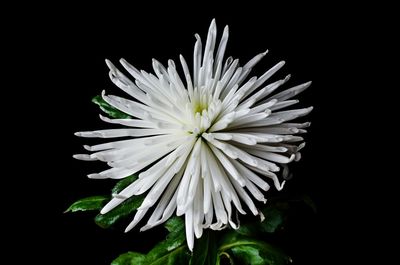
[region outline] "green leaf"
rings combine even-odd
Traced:
[[[171,217],[164,225],[164,226],[170,233],[174,233],[174,232],[183,230],[185,225],[183,219],[179,217],[175,216],[173,217]]]
[[[89,197],[81,199],[73,203],[65,212],[70,212],[94,210],[97,210],[102,208],[107,200],[109,200],[109,196],[91,196],[93,197]]]
[[[165,225],[165,226],[169,232],[170,232],[165,240],[157,244],[146,256],[146,262],[153,265],[160,264],[164,265],[166,264],[171,265],[178,264],[187,265],[189,258],[189,251],[186,245],[185,228],[184,223],[182,219],[178,217],[172,217]]]
[[[110,264],[113,265],[141,265],[146,264],[145,261],[145,255],[144,255],[140,253],[132,252],[128,252],[121,255]]]
[[[105,214],[98,214],[95,218],[95,220],[96,224],[103,228],[108,228],[114,224],[119,220],[129,215],[133,212],[141,205],[143,201],[145,196],[144,195],[140,195],[138,196],[133,196],[125,201],[121,203],[121,204],[109,212]]]
[[[276,205],[272,205],[267,207],[262,210],[265,218],[263,222],[257,221],[251,222],[240,226],[240,229],[236,230],[239,234],[247,236],[256,236],[262,233],[273,233],[279,229],[282,225],[285,218],[285,211],[281,210]]]
[[[283,216],[283,212],[275,208],[271,207],[267,207],[262,211],[264,215],[265,219],[261,224],[261,231],[264,232],[272,233],[276,231],[282,224],[284,219]]]
[[[250,240],[249,242],[237,242],[239,243],[243,243],[243,245],[232,247],[231,251],[234,256],[239,264],[260,265],[282,265],[290,263],[291,259],[282,252],[274,248],[270,245],[263,242],[252,241],[250,246]],[[249,245],[244,245],[245,243]]]
[[[234,256],[234,260],[239,264],[260,265],[268,265],[272,264],[277,265],[282,265],[291,262],[291,259],[284,253],[279,249],[265,242],[256,240],[250,237],[243,236],[239,234],[234,231],[230,231],[232,232],[227,233],[222,242],[223,242],[219,249],[220,256],[223,253],[230,252]]]
[[[238,246],[231,249],[234,255],[238,257],[238,258],[242,263],[240,264],[264,265],[265,263],[266,262],[263,257],[262,258],[259,251],[256,247],[250,246]]]
[[[182,219],[178,217],[173,217],[164,225],[170,233],[168,235],[165,240],[159,243],[151,250],[145,255],[137,253],[131,252],[126,253],[122,255],[113,261],[112,265],[129,265],[133,264],[142,265],[187,265],[190,257],[190,253],[186,245],[184,223]]]
[[[113,107],[106,102],[104,100],[99,94],[92,99],[92,102],[98,105],[102,111],[109,115],[110,117],[118,119],[128,119],[132,117],[129,115]]]
[[[136,175],[131,175],[121,180],[114,186],[112,190],[112,194],[118,194],[120,192],[136,180],[139,177]]]
[[[201,238],[196,240],[195,243],[193,252],[192,256],[190,260],[190,265],[215,265],[217,260],[217,249],[214,231],[208,229],[206,230],[205,230]]]
[[[182,245],[169,251],[164,253],[165,252],[159,252],[164,254],[161,254],[157,255],[157,257],[151,256],[147,256],[146,260],[144,264],[149,265],[187,265],[189,261],[190,254],[188,249],[186,245]]]
[[[136,196],[132,196],[115,208],[109,212],[103,215],[99,213],[95,218],[96,224],[103,228],[108,228],[114,224],[119,220],[129,215],[133,212],[140,206],[144,199],[145,195],[140,195]],[[128,186],[137,179],[137,175],[131,175],[121,180],[114,186],[112,190],[112,194],[117,194]]]

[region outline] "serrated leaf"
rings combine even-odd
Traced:
[[[141,205],[143,201],[145,196],[143,195],[139,195],[137,196],[133,196],[120,204],[120,205],[115,208],[109,212],[105,214],[98,214],[95,218],[95,220],[96,224],[103,228],[108,228],[114,224],[119,220],[129,215],[133,212]]]
[[[112,194],[118,194],[120,192],[136,180],[139,177],[136,175],[131,175],[121,180],[114,186],[112,190]]]
[[[101,209],[105,204],[105,202],[109,200],[109,196],[91,196],[93,197],[89,197],[81,199],[73,203],[65,212],[72,212],[81,211],[96,210]]]
[[[224,237],[223,242],[219,249],[219,253],[229,252],[233,254],[233,259],[239,264],[252,264],[259,265],[268,264],[281,265],[289,263],[292,260],[288,256],[279,249],[265,242],[256,240],[250,237],[243,236],[239,234],[235,231],[231,231]]]
[[[106,102],[104,100],[99,94],[92,99],[92,102],[98,105],[102,111],[109,115],[110,117],[118,119],[128,119],[132,117],[129,115],[113,107]]]
[[[146,264],[145,261],[145,255],[140,253],[134,252],[128,252],[121,255],[110,264],[113,265],[142,265]]]

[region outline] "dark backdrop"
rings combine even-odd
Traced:
[[[195,32],[199,33],[204,40],[211,19],[216,18],[219,33],[227,23],[230,27],[230,38],[227,54],[239,58],[243,63],[259,52],[269,49],[269,53],[256,68],[255,73],[260,74],[280,60],[288,62],[273,79],[292,74],[291,85],[313,80],[312,86],[300,96],[302,106],[315,106],[308,119],[313,123],[306,137],[307,145],[303,153],[302,161],[295,166],[293,179],[287,185],[283,192],[287,194],[308,194],[317,204],[317,215],[305,208],[293,214],[288,231],[280,238],[274,240],[294,258],[296,264],[335,264],[339,261],[357,259],[353,247],[361,226],[353,218],[360,211],[358,195],[350,195],[350,187],[354,180],[352,161],[354,150],[347,145],[349,138],[356,136],[354,121],[360,111],[353,107],[353,97],[359,90],[350,76],[355,68],[349,67],[349,60],[358,57],[359,45],[353,41],[365,29],[358,23],[345,23],[351,20],[344,9],[331,6],[295,6],[288,4],[278,7],[267,4],[259,5],[243,3],[239,5],[232,3],[224,8],[215,8],[204,3],[196,7],[185,6],[182,10],[155,4],[147,7],[125,7],[110,4],[108,10],[97,11],[95,7],[86,9],[57,6],[44,15],[44,19],[30,28],[36,34],[23,40],[32,43],[34,62],[41,62],[31,66],[40,72],[40,80],[34,96],[40,98],[34,105],[45,118],[37,118],[37,125],[43,129],[34,142],[37,153],[32,156],[40,167],[34,172],[40,179],[24,186],[31,191],[35,186],[42,188],[34,193],[34,205],[24,212],[32,227],[23,229],[35,232],[29,239],[35,245],[37,237],[44,240],[45,245],[40,244],[39,260],[51,264],[108,264],[119,254],[130,250],[147,252],[165,233],[161,227],[145,233],[134,231],[124,235],[122,226],[112,230],[103,230],[92,223],[93,213],[62,214],[71,202],[83,197],[108,193],[114,182],[109,180],[88,180],[86,174],[98,171],[103,165],[72,160],[72,154],[82,152],[82,145],[91,141],[74,137],[73,132],[84,130],[100,129],[106,126],[98,118],[99,109],[89,101],[104,89],[112,94],[119,90],[108,80],[108,71],[104,62],[105,57],[116,63],[122,56],[138,68],[150,71],[152,57],[165,63],[168,58],[177,61],[180,53],[191,63]],[[56,259],[48,259],[48,252]]]

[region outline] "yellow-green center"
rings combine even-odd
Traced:
[[[203,103],[199,102],[195,104],[194,107],[194,113],[198,113],[197,112],[201,114],[202,114],[203,110],[207,110],[208,109],[208,105],[207,103]]]

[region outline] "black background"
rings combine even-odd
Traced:
[[[282,237],[273,239],[292,256],[296,264],[334,264],[359,260],[361,255],[355,246],[359,246],[360,235],[370,235],[371,231],[357,218],[365,210],[363,188],[354,184],[361,177],[353,159],[361,140],[358,128],[364,124],[363,110],[353,105],[363,86],[354,76],[364,62],[364,33],[371,28],[344,6],[295,6],[288,3],[278,7],[269,4],[231,3],[220,9],[204,2],[194,7],[188,6],[178,7],[154,5],[131,7],[111,4],[106,10],[98,11],[95,6],[89,8],[62,6],[51,6],[51,12],[33,13],[25,26],[25,31],[18,36],[25,45],[20,53],[29,53],[31,59],[18,65],[36,73],[34,80],[36,87],[27,92],[27,114],[31,115],[35,125],[29,127],[33,132],[28,136],[33,152],[28,157],[37,162],[24,182],[23,188],[32,193],[30,206],[23,210],[22,218],[12,218],[12,222],[19,225],[18,235],[21,239],[23,251],[29,252],[36,245],[42,250],[33,252],[29,259],[51,264],[109,264],[118,254],[131,250],[145,252],[166,234],[161,227],[145,233],[135,231],[125,234],[122,226],[112,230],[103,230],[92,222],[93,213],[66,214],[62,212],[74,201],[83,197],[108,193],[114,182],[109,180],[88,180],[86,174],[96,172],[105,166],[71,159],[73,154],[82,152],[82,145],[93,142],[73,136],[76,131],[100,129],[105,126],[98,118],[99,109],[89,101],[104,89],[110,93],[120,93],[109,79],[104,59],[108,58],[115,63],[123,57],[139,69],[151,71],[151,59],[155,58],[164,63],[169,59],[177,61],[180,53],[190,62],[194,43],[194,33],[199,33],[204,41],[211,18],[216,18],[219,34],[227,23],[231,29],[227,53],[244,62],[268,48],[269,53],[256,68],[255,74],[259,75],[280,60],[286,60],[286,65],[272,80],[280,79],[290,72],[292,78],[288,86],[312,80],[312,86],[300,96],[301,106],[315,106],[308,118],[312,125],[306,137],[307,144],[301,162],[295,165],[294,177],[287,185],[283,192],[287,194],[309,194],[316,204],[318,211],[315,215],[306,208],[294,213],[289,227]],[[28,138],[23,129],[14,133]],[[25,167],[16,169],[25,172]]]

